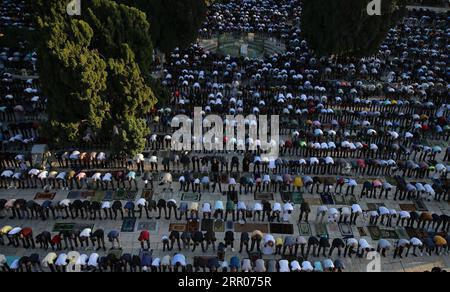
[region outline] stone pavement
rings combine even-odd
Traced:
[[[170,221],[165,219],[157,220],[137,219],[134,232],[121,232],[120,238],[124,253],[139,254],[140,244],[137,239],[139,235],[138,225],[142,222],[155,222],[155,230],[150,230],[151,236],[151,246],[154,256],[162,257],[168,254],[172,255],[176,253],[176,248],[171,252],[163,253],[161,240],[162,236],[169,235],[169,223],[178,223],[174,219]],[[450,259],[448,255],[434,256],[410,257],[402,259],[393,259],[391,250],[387,258],[382,259],[382,271],[424,271],[436,266],[450,268]],[[54,223],[90,223],[95,224],[95,228],[103,228],[106,233],[113,229],[120,231],[122,226],[122,221],[100,220],[93,222],[86,220],[55,220],[51,219],[47,221],[29,220],[18,220],[2,219],[0,223],[1,227],[7,225],[33,228],[35,236],[43,230],[52,231]],[[23,198],[29,200],[33,199],[38,190],[20,190],[11,189],[7,190],[0,190],[0,198]],[[387,201],[372,199],[357,199],[363,210],[369,210],[368,203],[384,203],[388,209],[400,210],[400,204],[409,202],[393,201],[391,192],[391,200]],[[180,204],[182,194],[177,192],[179,188],[178,183],[173,184],[174,193],[162,191],[162,187],[155,183],[155,200],[162,198],[166,200],[173,198]],[[344,259],[347,271],[354,271],[363,272],[367,270],[368,260],[353,257],[353,259]],[[37,252],[43,256],[47,255],[46,251],[38,250],[34,251],[0,246],[0,253],[9,256],[22,256]],[[450,213],[450,205],[446,202],[426,202],[427,209],[431,212],[442,213],[440,212]],[[216,189],[216,193],[203,193],[200,203],[209,202],[213,205],[216,200],[227,201]],[[193,256],[216,255],[211,249],[204,254],[200,248],[194,253],[187,251],[181,251],[186,255],[188,263],[192,263]],[[327,228],[330,238],[343,237],[337,224],[328,224]],[[289,221],[294,224],[294,234],[298,236],[299,230],[297,223],[299,212],[299,205],[297,205]],[[367,219],[359,219],[358,225],[351,228],[356,239],[361,238],[357,227],[365,227],[369,224]],[[233,256],[238,254],[240,234],[236,233],[235,238],[235,246],[236,252],[232,252],[229,248],[226,253],[227,261]],[[311,205],[312,211],[309,218],[312,234],[316,232],[314,222],[316,215],[317,206]],[[248,195],[240,195],[239,199],[243,201],[248,205],[255,202],[253,193]],[[66,199],[69,192],[64,190],[59,190],[54,200]],[[366,227],[367,236],[363,236],[375,249],[378,243],[372,239]],[[320,202],[320,195],[304,194],[308,200]],[[143,185],[139,179],[139,190],[137,194],[137,198],[141,197]],[[218,243],[223,240],[224,233],[216,232]],[[263,256],[264,259],[280,259],[280,256]],[[281,195],[276,193],[274,200],[281,203]],[[78,250],[82,253],[90,254],[95,251],[91,250]],[[324,259],[309,257],[310,262]],[[359,195],[361,191],[360,185],[355,193]],[[275,238],[286,236],[278,234],[273,234]],[[241,259],[247,257],[243,253]],[[328,206],[338,208],[341,206]],[[104,251],[99,251],[100,256]],[[250,224],[252,219],[248,219]],[[393,245],[396,240],[392,240]]]

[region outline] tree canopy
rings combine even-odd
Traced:
[[[138,63],[142,72],[148,73],[151,65],[153,52],[153,45],[150,34],[150,26],[146,14],[136,8],[117,3],[110,0],[92,0],[86,2],[83,7],[82,17],[92,28],[96,37],[91,45],[94,48],[98,49],[102,56],[106,58],[121,58],[123,53],[122,48],[122,44],[127,44],[134,53],[136,62]]]
[[[404,6],[404,0],[385,0],[381,1],[381,16],[369,16],[367,12],[367,6],[370,1],[352,0],[304,0],[301,20],[302,34],[316,54],[323,56],[368,56],[376,52],[386,36],[389,30],[395,23]]]
[[[154,46],[164,53],[169,53],[176,47],[184,48],[188,46],[196,40],[199,31],[206,17],[207,7],[205,0],[118,0],[118,1],[138,8],[146,13],[151,23],[151,33]]]
[[[48,119],[47,135],[51,140],[52,144],[59,147],[72,146],[83,139],[112,145],[115,151],[132,155],[143,150],[148,131],[142,116],[156,104],[156,98],[146,82],[140,66],[147,68],[145,64],[150,64],[151,50],[151,39],[143,32],[150,27],[144,14],[136,9],[107,0],[94,0],[84,7],[85,11],[80,18],[68,17],[62,10],[66,8],[61,2],[53,0],[45,3],[37,1],[34,5],[38,9],[42,9],[42,5],[50,5],[49,10],[38,17],[37,21],[39,32],[38,48],[39,52],[39,68],[43,92],[48,97]],[[150,48],[149,52],[142,52],[146,48]]]

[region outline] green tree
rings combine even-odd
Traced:
[[[207,6],[204,0],[118,0],[118,1],[137,8],[145,12],[150,20],[151,24],[151,34],[154,46],[164,53],[170,53],[175,47],[186,48],[197,39],[199,29],[200,29],[206,16]]]
[[[86,1],[83,7],[82,18],[90,25],[94,32],[95,37],[91,45],[94,48],[99,50],[100,54],[106,58],[122,58],[122,44],[127,44],[135,54],[136,61],[139,65],[142,72],[146,74],[149,72],[153,56],[153,45],[150,34],[150,26],[146,14],[136,8],[117,3],[110,0],[93,0],[91,1]]]
[[[367,56],[377,52],[379,46],[385,38],[389,30],[395,23],[404,7],[404,0],[381,0],[382,16],[369,16],[367,12],[367,6],[370,1],[352,0],[303,0],[302,21],[302,35],[307,41],[311,49],[317,54],[321,56],[335,56],[339,57],[344,56]]]
[[[143,150],[146,142],[145,137],[149,135],[150,131],[144,119],[138,118],[134,116],[126,116],[119,124],[115,126],[113,133],[112,140],[112,149],[115,153],[119,153],[133,156]]]
[[[106,88],[107,75],[106,64],[97,52],[87,48],[93,36],[93,31],[86,22],[74,19],[64,23],[53,23],[49,26],[43,27],[49,37],[41,45],[39,62],[40,76],[44,95],[48,98],[47,113],[50,122],[47,133],[54,143],[59,146],[65,146],[79,142],[83,135],[82,128],[87,127],[96,132],[100,131],[110,106],[102,100],[101,94]]]
[[[156,99],[150,87],[146,85],[145,81],[141,74],[140,70],[134,59],[134,54],[127,44],[122,46],[122,59],[108,59],[108,75],[106,97],[107,95],[111,106],[110,117],[106,126],[107,130],[105,133],[110,133],[117,134],[117,129],[119,132],[118,137],[112,139],[113,146],[115,150],[120,152],[124,151],[127,154],[134,154],[143,150],[145,143],[145,139],[149,132],[147,125],[142,122],[143,113],[147,112],[156,104]]]

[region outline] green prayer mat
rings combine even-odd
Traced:
[[[91,197],[91,201],[94,202],[112,201],[114,196],[114,191],[110,190],[106,191],[96,191],[94,196]]]
[[[65,231],[72,231],[74,228],[76,224],[74,223],[55,223],[53,228],[53,232],[57,232],[57,233]]]
[[[137,195],[137,193],[136,191],[121,189],[119,189],[119,190],[115,192],[113,196],[113,200],[117,200],[126,201],[135,200]]]
[[[368,227],[367,227],[369,231],[370,235],[372,239],[377,241],[381,239],[381,232],[379,228],[380,227],[374,226],[370,226]]]
[[[368,229],[372,239],[377,241],[381,239],[399,239],[399,236],[395,230],[383,229],[381,229],[377,226],[369,226]]]
[[[213,231],[216,232],[225,232],[225,222],[222,220],[216,220],[213,225]]]
[[[317,223],[315,224],[316,236],[321,237],[329,238],[329,234],[327,229],[327,225],[324,223]]]
[[[121,232],[134,232],[135,227],[136,223],[136,219],[134,218],[125,218],[122,225]]]
[[[282,201],[285,202],[291,202],[297,205],[299,205],[303,203],[304,202],[303,195],[302,193],[298,192],[281,192]]]
[[[186,193],[182,195],[181,200],[181,201],[194,202],[199,202],[201,199],[201,194],[195,193]]]
[[[398,240],[400,238],[396,230],[384,229],[380,229],[381,234],[381,238],[388,239],[393,239]]]
[[[299,223],[298,227],[299,229],[299,235],[302,236],[308,237],[312,236],[312,232],[311,227],[309,223]]]
[[[58,232],[78,230],[83,230],[87,228],[94,230],[94,224],[82,223],[55,223],[53,228],[53,232]]]

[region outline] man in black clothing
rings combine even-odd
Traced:
[[[171,245],[169,249],[169,251],[172,251],[174,247],[175,243],[176,242],[178,246],[179,251],[181,251],[180,233],[181,232],[176,231],[172,231],[169,236],[170,242],[171,240]]]
[[[198,231],[194,233],[192,237],[194,247],[193,245],[192,253],[193,252],[195,252],[196,247],[199,245],[201,245],[202,251],[205,252],[204,237],[203,233],[200,231]]]
[[[123,220],[124,219],[123,206],[121,201],[114,201],[112,205],[112,210],[114,214],[114,220],[118,220],[117,219],[118,212],[120,212],[121,216],[121,220]]]
[[[320,238],[318,253],[316,254],[320,255],[321,250],[323,250],[323,254],[322,252],[323,257],[326,257],[326,254],[327,250],[330,246],[329,240],[327,238],[323,237]]]
[[[225,234],[225,239],[224,237],[225,244],[225,248],[228,248],[228,246],[231,246],[233,253],[234,251],[234,232],[232,231],[227,231]]]
[[[311,249],[312,246],[313,250],[312,253],[315,258],[316,256],[316,252],[318,245],[319,247],[320,242],[316,237],[312,236],[308,239],[308,242],[306,254],[306,257],[307,259],[310,253]]]
[[[341,257],[341,253],[343,248],[345,248],[345,244],[343,240],[339,238],[335,238],[332,242],[328,257],[331,257],[333,253],[333,252],[337,247],[338,251],[338,256]]]
[[[206,232],[204,237],[206,242],[206,246],[205,250],[207,251],[208,250],[210,245],[212,245],[213,250],[215,253],[216,249],[215,243],[217,240],[215,233],[215,232],[211,230]]]
[[[189,249],[192,237],[192,234],[189,232],[186,231],[182,233],[181,238],[181,239],[183,243],[183,248],[185,249]]]
[[[249,246],[250,236],[248,232],[243,232],[241,235],[240,248],[239,253],[242,253],[244,245],[245,245],[247,254],[249,251]]]
[[[46,231],[44,231],[36,236],[36,243],[39,244],[41,249],[45,249],[46,251],[49,247],[51,242],[51,233]]]
[[[308,222],[309,218],[309,215],[311,211],[309,204],[307,202],[303,202],[300,207],[300,211],[299,222],[301,222],[303,218],[303,216],[305,217],[304,220],[306,222]]]
[[[105,251],[106,251],[105,242],[105,237],[104,230],[102,229],[96,229],[91,236],[91,239],[93,247],[95,248],[95,242],[97,242],[98,246],[96,250],[98,251],[98,250],[102,249]]]
[[[157,204],[158,211],[159,213],[158,217],[156,217],[157,220],[161,219],[162,211],[164,208],[164,214],[166,218],[168,214],[167,213],[167,203],[164,199],[160,199]]]
[[[270,222],[271,217],[272,207],[270,202],[268,201],[264,201],[262,202],[263,206],[263,212],[262,221],[266,221],[265,220],[266,215],[267,217]]]

